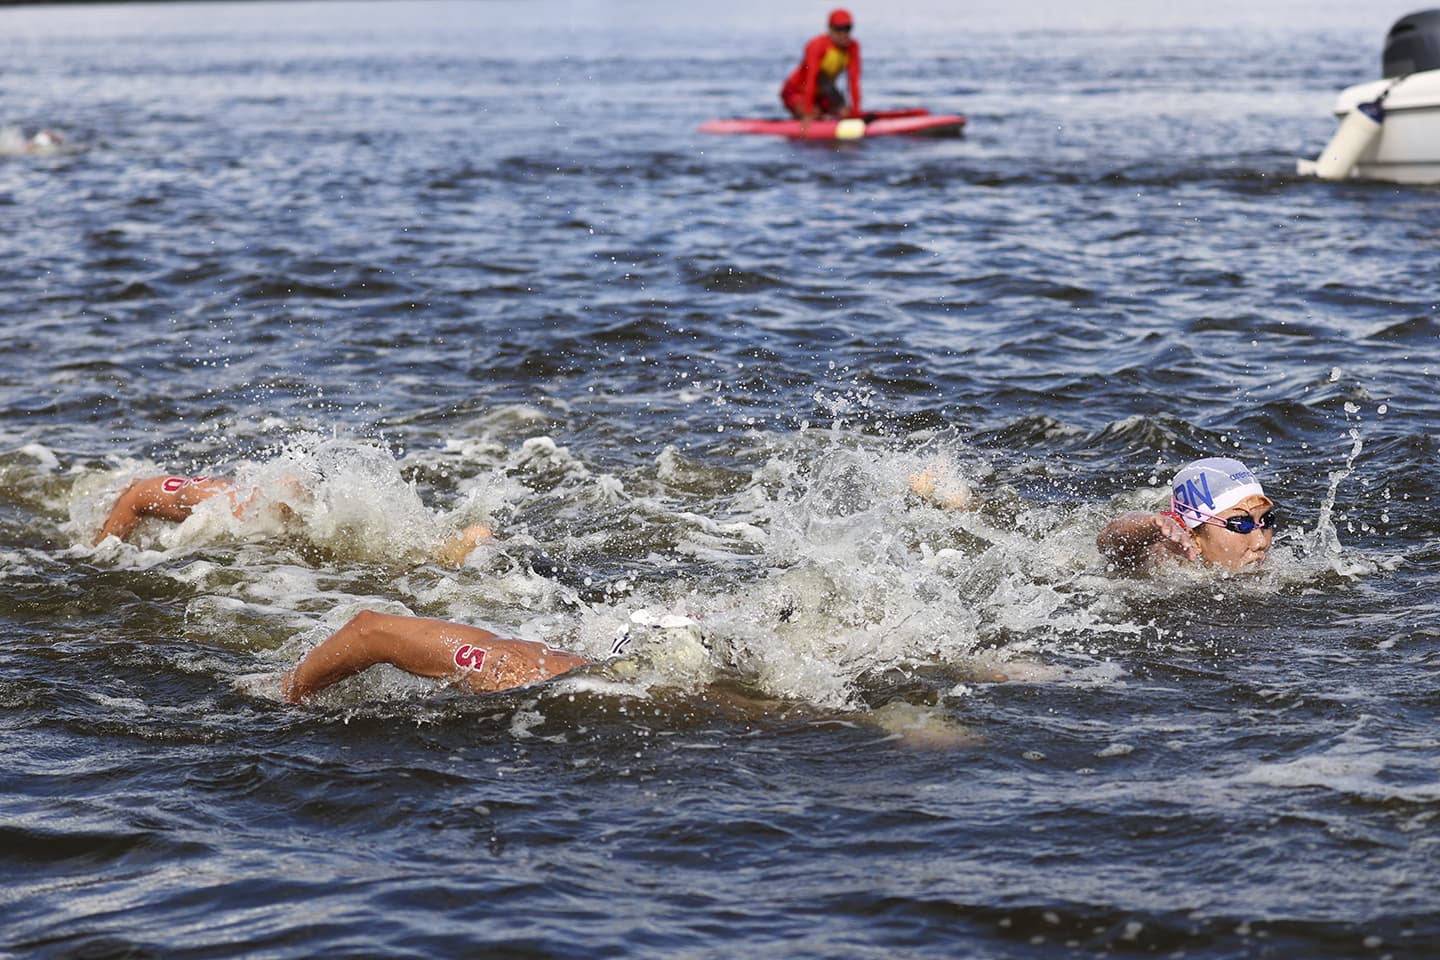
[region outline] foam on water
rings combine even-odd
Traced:
[[[1288,761],[1260,765],[1241,778],[1242,782],[1281,787],[1318,787],[1359,797],[1409,800],[1413,802],[1432,802],[1440,800],[1440,782],[1409,785],[1400,785],[1387,782],[1384,775],[1387,771],[1386,751],[1373,744],[1368,746],[1340,745],[1317,754]]]
[[[261,464],[246,464],[236,471],[237,484],[260,493],[259,514],[275,516],[266,506],[286,502],[298,517],[306,538],[346,559],[368,559],[411,556],[440,541],[449,531],[442,530],[437,514],[423,504],[414,484],[404,479],[394,456],[380,447],[348,441],[329,440],[293,445],[273,459]]]
[[[0,551],[0,582],[13,578],[19,580],[28,579],[34,577],[37,569],[26,551],[6,549]]]
[[[770,455],[751,483],[714,509],[729,511],[723,518],[687,510],[671,515],[689,526],[676,549],[712,563],[729,558],[733,568],[713,583],[683,580],[640,584],[622,600],[594,603],[581,613],[577,641],[592,656],[636,608],[695,618],[711,652],[711,659],[768,695],[843,709],[861,704],[867,678],[939,664],[964,672],[1003,673],[1004,662],[1045,648],[1033,638],[1036,630],[1064,633],[1104,627],[1073,591],[1079,539],[1069,531],[1038,537],[1006,529],[982,513],[939,509],[909,494],[909,478],[937,460],[935,454],[896,450],[881,444],[847,442],[813,448],[807,437],[770,437]],[[1048,514],[1032,527],[1053,532],[1057,520]],[[961,482],[961,467],[945,458],[943,466]]]

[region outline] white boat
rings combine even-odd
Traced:
[[[1335,135],[1316,160],[1299,160],[1297,166],[1298,173],[1330,179],[1360,178],[1407,184],[1440,184],[1440,10],[1428,10],[1404,16],[1389,30],[1382,60],[1383,78],[1344,88],[1337,98],[1333,111],[1340,122]]]

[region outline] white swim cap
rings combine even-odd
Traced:
[[[1218,514],[1253,496],[1258,496],[1273,504],[1252,472],[1240,461],[1229,458],[1205,458],[1188,463],[1176,474],[1172,484],[1172,508],[1189,529],[1200,525],[1206,517]]]

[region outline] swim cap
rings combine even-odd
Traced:
[[[1188,528],[1193,528],[1201,524],[1206,516],[1216,515],[1252,496],[1258,496],[1273,504],[1252,472],[1240,461],[1229,458],[1205,458],[1188,463],[1176,474],[1172,484],[1173,507]]]
[[[830,27],[848,27],[853,26],[853,20],[850,13],[846,10],[842,8],[838,8],[830,13],[828,23]]]

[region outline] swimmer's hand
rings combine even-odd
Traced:
[[[1097,536],[1097,547],[1108,560],[1124,568],[1138,568],[1152,552],[1152,548],[1193,561],[1200,560],[1200,553],[1190,532],[1169,513],[1156,513],[1134,512],[1123,514],[1110,521]]]
[[[433,554],[435,561],[441,564],[457,568],[461,566],[470,553],[479,545],[493,542],[493,531],[488,525],[476,524],[465,528],[455,536],[438,547]]]
[[[1181,523],[1168,513],[1148,515],[1159,535],[1158,542],[1169,552],[1179,554],[1191,561],[1200,561],[1201,554],[1190,531]]]
[[[945,464],[931,463],[921,471],[910,476],[909,486],[912,493],[943,508],[960,510],[972,509],[977,505],[975,496],[968,484],[953,474]]]
[[[297,704],[301,702],[306,692],[297,686],[296,675],[296,670],[293,668],[284,672],[280,680],[280,694],[283,701],[290,704]]]

